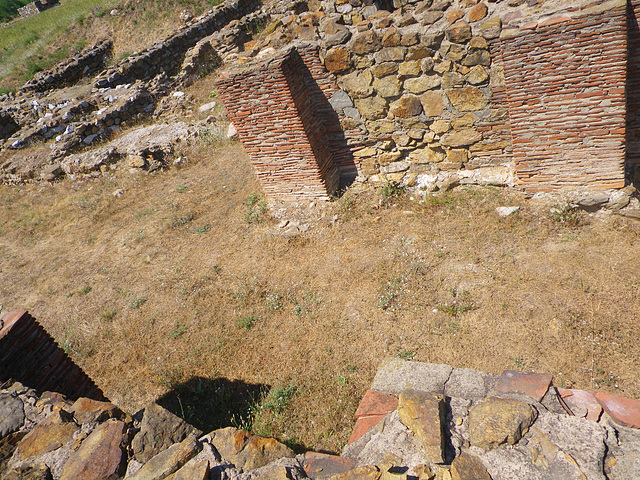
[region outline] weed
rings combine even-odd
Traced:
[[[193,214],[189,213],[189,214],[174,216],[171,221],[170,223],[170,227],[174,229],[181,227],[193,220],[194,216]]]
[[[90,286],[86,286],[82,288],[81,292],[85,295],[89,293],[92,289],[92,287]]]
[[[415,356],[417,352],[417,351],[413,350],[409,350],[404,348],[398,348],[396,355],[399,358],[403,360],[412,360]]]
[[[167,334],[168,337],[172,339],[176,339],[180,337],[185,333],[187,329],[186,325],[177,325],[176,327],[170,330]]]
[[[145,297],[137,297],[132,303],[130,307],[132,309],[139,309],[147,300],[147,298]]]
[[[188,190],[188,186],[186,185],[179,185],[176,189],[177,192],[179,193],[183,193],[187,191]]]
[[[207,233],[211,228],[211,224],[206,224],[196,230],[196,232],[201,234],[203,233]]]
[[[201,129],[198,133],[198,137],[204,146],[208,147],[217,148],[225,145],[229,143],[229,140],[227,136],[227,131],[223,127],[218,125],[214,125],[214,126]]]
[[[393,304],[397,298],[398,294],[400,290],[400,278],[394,277],[387,285],[384,291],[378,299],[377,303],[377,307],[383,310],[388,310]]]
[[[519,356],[512,359],[515,367],[520,370],[524,369],[526,365],[524,360],[523,357]]]
[[[344,375],[340,375],[336,377],[335,376],[335,381],[340,384],[343,385],[349,384],[348,383],[348,378]]]
[[[281,295],[276,292],[277,293],[272,293],[266,296],[266,301],[268,310],[272,311],[276,311],[282,307]]]
[[[569,204],[559,205],[554,206],[551,210],[552,217],[554,221],[565,224],[571,226],[577,226],[579,222],[579,218],[577,214],[577,207],[573,205]]]
[[[246,316],[248,317],[243,317],[238,319],[237,322],[237,327],[241,329],[241,328],[245,328],[246,330],[250,331],[259,319],[257,317],[251,316]]]
[[[287,386],[277,387],[271,388],[268,395],[264,398],[260,404],[260,410],[270,410],[276,413],[281,413],[287,408],[299,390],[299,387],[294,383],[292,383]]]
[[[478,308],[471,304],[459,305],[452,303],[450,304],[436,307],[438,310],[451,316],[455,317],[468,311]]]
[[[383,186],[381,190],[382,199],[385,203],[392,198],[400,196],[404,192],[404,188],[398,183],[393,181],[387,180]]]
[[[249,197],[246,203],[247,207],[247,211],[245,214],[245,221],[248,223],[262,223],[265,219],[265,214],[267,210],[267,206],[265,201],[259,195],[253,194]]]
[[[128,51],[123,51],[119,57],[119,58],[121,61],[126,59],[132,55],[132,53]]]

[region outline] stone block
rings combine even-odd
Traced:
[[[422,447],[428,459],[434,463],[440,463],[444,461],[444,446],[442,430],[444,425],[446,412],[443,397],[411,390],[405,390],[399,395],[398,413],[402,423],[409,428],[420,441]]]
[[[399,395],[403,390],[414,390],[425,393],[444,394],[444,386],[454,368],[447,365],[432,364],[417,362],[410,362],[394,358],[390,358],[383,361],[379,367],[373,382],[371,388],[380,392]]]
[[[537,417],[537,410],[527,403],[508,398],[490,397],[484,401],[472,407],[469,413],[469,432],[471,445],[485,449],[495,448],[505,443],[516,444],[528,430]]]

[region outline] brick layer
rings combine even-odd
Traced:
[[[530,31],[524,31],[518,36],[503,39],[501,48],[504,65],[512,135],[513,156],[520,185],[528,191],[547,191],[565,187],[621,188],[624,184],[626,102],[625,95],[627,35],[625,9],[619,8],[597,15],[584,16],[548,26],[540,26]]]
[[[0,331],[0,381],[5,381],[11,378],[37,390],[41,393],[45,391],[53,391],[61,393],[71,399],[76,400],[81,397],[89,398],[101,401],[107,400],[103,393],[87,375],[74,363],[35,319],[24,310],[9,312],[3,319],[4,324]]]

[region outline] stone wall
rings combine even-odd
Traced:
[[[314,78],[331,86],[321,89],[337,115],[345,163],[338,166],[343,174],[350,169],[363,181],[380,182],[390,181],[431,190],[457,183],[474,183],[504,185],[519,183],[527,191],[545,191],[577,186],[605,189],[625,186],[625,118],[626,34],[625,2],[620,0],[533,1],[425,0],[395,0],[393,11],[380,10],[373,1],[324,0],[320,10],[280,18],[273,33],[262,42],[246,42],[250,56],[262,56],[289,37],[303,38],[319,46],[320,58],[326,69],[313,69]]]
[[[43,11],[59,4],[58,0],[49,0],[51,1],[43,0],[39,0],[28,4],[18,9],[18,14],[22,17],[27,17],[35,15]]]
[[[19,90],[25,92],[34,91],[43,92],[51,89],[60,88],[66,85],[74,84],[82,78],[93,74],[105,68],[107,60],[112,50],[112,42],[109,40],[104,40],[92,47],[84,50],[77,55],[59,64],[52,69],[38,73]]]
[[[640,29],[639,25],[640,19],[640,0],[631,0],[628,5],[627,9],[628,15],[628,49],[627,60],[628,64],[627,81],[627,106],[626,141],[628,160],[629,166],[635,171],[640,163]],[[640,180],[640,175],[637,175],[635,180]]]
[[[24,310],[16,310],[9,313],[0,320],[0,383],[12,379],[24,383],[40,392],[49,391],[55,391],[63,394],[74,400],[83,397],[91,398],[97,400],[105,400],[103,393],[94,383],[67,355],[37,321]]]

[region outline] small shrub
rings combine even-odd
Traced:
[[[381,193],[383,201],[387,201],[394,197],[397,197],[404,193],[404,189],[399,183],[387,180],[381,189]]]

